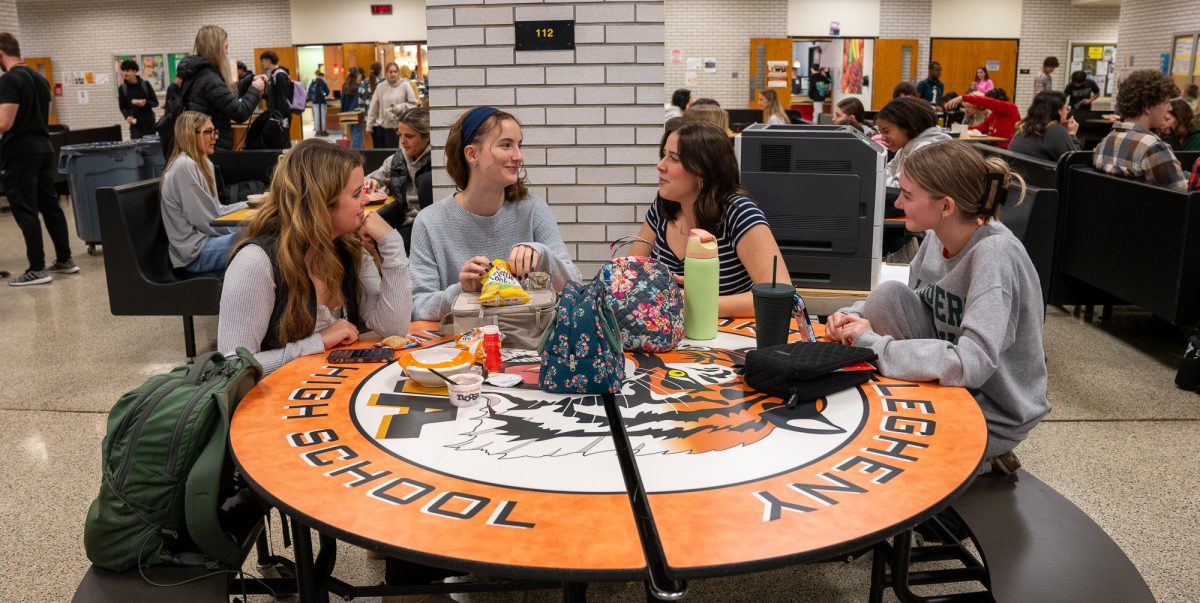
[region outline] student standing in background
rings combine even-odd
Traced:
[[[54,182],[56,162],[49,136],[48,122],[51,97],[50,85],[42,75],[24,64],[18,42],[10,33],[0,33],[0,68],[5,74],[0,80],[0,131],[3,135],[0,157],[5,189],[14,217],[24,237],[29,265],[24,273],[8,280],[10,286],[34,285],[51,282],[52,278],[49,272],[76,273],[81,270],[73,261],[69,244],[67,221],[61,208]],[[47,271],[39,214],[44,218],[56,252],[56,260]]]
[[[930,61],[928,69],[928,77],[917,84],[917,91],[920,98],[933,105],[940,105],[941,100],[944,96],[945,88],[944,83],[939,79],[942,72],[942,67],[938,61]]]
[[[1033,92],[1035,96],[1045,90],[1053,90],[1053,85],[1052,74],[1059,65],[1057,57],[1051,56],[1044,59],[1043,64],[1042,71],[1035,76],[1033,84]]]
[[[121,61],[123,80],[118,90],[119,104],[119,109],[130,129],[130,138],[137,139],[153,134],[156,119],[152,109],[158,106],[158,99],[152,87],[138,75],[138,65],[136,61],[130,60]]]
[[[329,136],[326,127],[327,105],[327,98],[330,93],[329,87],[325,80],[322,70],[316,70],[314,80],[310,83],[308,91],[308,99],[312,103],[314,128],[316,136]]]

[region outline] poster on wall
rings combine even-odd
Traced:
[[[1194,37],[1189,35],[1187,36],[1179,36],[1175,38],[1175,45],[1171,71],[1174,74],[1188,74],[1192,67],[1192,51],[1194,44]]]
[[[139,63],[141,68],[141,76],[156,91],[165,91],[165,77],[166,61],[165,54],[159,53],[141,55]]]
[[[840,91],[847,94],[862,94],[863,90],[864,58],[865,39],[844,39],[843,45]]]
[[[189,53],[184,52],[180,53],[170,53],[167,55],[168,59],[168,68],[167,72],[168,82],[173,82],[177,72],[179,62],[189,55]]]
[[[695,71],[690,70],[685,72],[685,87],[689,88],[693,88],[697,86],[698,83],[697,74]]]
[[[788,61],[784,60],[777,60],[775,61],[767,61],[767,80],[766,87],[771,88],[788,88]]]
[[[688,57],[686,61],[686,69],[689,71],[699,71],[702,67],[702,59],[697,57]]]
[[[704,70],[707,73],[716,73],[717,62],[716,58],[705,58],[703,62]]]

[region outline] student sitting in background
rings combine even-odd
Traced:
[[[856,98],[846,98],[836,104],[834,108],[834,116],[833,123],[839,125],[848,125],[860,130],[870,137],[875,132],[865,122],[865,108],[860,100]]]
[[[1170,108],[1160,129],[1162,139],[1170,145],[1173,150],[1183,150],[1187,151],[1200,150],[1200,127],[1189,104],[1181,98],[1177,98],[1170,101]]]
[[[480,291],[482,278],[494,259],[506,259],[513,274],[518,277],[536,271],[549,273],[554,289],[561,290],[568,281],[582,281],[581,274],[572,262],[555,220],[544,200],[529,194],[522,164],[520,124],[513,115],[491,107],[477,107],[462,114],[451,127],[445,147],[446,170],[457,186],[458,192],[435,203],[418,214],[413,227],[413,252],[414,320],[440,320],[451,308],[459,293]]]
[[[355,342],[362,331],[371,330],[383,337],[407,333],[412,305],[409,265],[400,235],[377,214],[364,215],[363,160],[358,152],[318,139],[304,140],[282,157],[276,167],[266,203],[257,212],[227,270],[221,297],[218,331],[218,350],[231,354],[238,346],[251,350],[267,374],[301,355],[319,354],[332,347]],[[378,266],[365,246],[374,246],[382,261]]]
[[[432,204],[432,174],[430,158],[430,142],[429,113],[427,109],[418,107],[407,110],[400,115],[397,128],[400,147],[395,154],[385,160],[381,167],[367,176],[365,181],[368,192],[382,188],[395,197],[395,201],[381,208],[379,212],[391,226],[399,230],[405,241],[405,250],[409,251],[413,224],[419,211]]]
[[[946,104],[948,109],[957,107],[962,103],[980,106],[989,110],[989,114],[983,122],[971,127],[991,136],[1006,139],[996,145],[1005,149],[1013,136],[1015,125],[1020,121],[1021,117],[1019,110],[1015,104],[1009,101],[1006,92],[1001,88],[994,88],[985,95],[977,92],[970,93],[965,96],[954,99]]]
[[[1053,162],[1057,162],[1064,153],[1081,149],[1075,136],[1080,125],[1070,116],[1066,95],[1056,91],[1044,91],[1035,97],[1023,120],[1017,124],[1014,135],[1008,150]]]
[[[1038,275],[1021,242],[998,220],[1010,179],[1025,185],[1003,160],[984,157],[964,141],[948,141],[927,146],[910,154],[900,178],[901,195],[896,204],[906,212],[908,230],[928,232],[911,264],[908,285],[884,281],[864,300],[829,316],[825,334],[834,341],[875,350],[880,373],[887,377],[969,388],[982,410],[988,427],[988,443],[982,468],[989,469],[993,460],[1015,448],[1051,409],[1047,396],[1047,370],[1042,340],[1044,307]]]
[[[683,123],[700,122],[710,123],[719,127],[729,135],[733,134],[729,127],[729,117],[727,112],[715,104],[703,104],[698,101],[684,112],[683,119]]]
[[[682,117],[683,112],[687,109],[690,104],[691,98],[691,90],[684,88],[674,90],[670,105],[666,108],[665,115],[665,122],[673,118]]]
[[[659,177],[658,195],[647,213],[638,236],[646,242],[636,242],[630,246],[630,255],[656,257],[682,284],[683,262],[691,229],[698,228],[706,230],[716,238],[720,265],[718,315],[724,317],[754,315],[751,287],[756,283],[771,282],[772,259],[778,257],[778,278],[786,282],[790,277],[764,215],[740,185],[740,173],[733,150],[724,131],[709,123],[690,122],[669,135],[665,147],[665,155],[657,166]]]
[[[915,85],[910,82],[901,82],[894,87],[892,98],[909,97],[919,98],[920,96]]]
[[[1170,108],[1170,100],[1177,90],[1170,77],[1155,70],[1136,70],[1127,75],[1121,83],[1117,94],[1116,105],[1121,121],[1114,124],[1111,132],[1102,140],[1093,153],[1093,166],[1098,170],[1113,175],[1140,180],[1183,191],[1187,185],[1187,176],[1168,144],[1151,131],[1162,124]]]
[[[781,105],[776,91],[771,89],[766,89],[761,91],[758,103],[759,108],[762,110],[762,123],[773,125],[777,125],[791,124],[790,120]]]
[[[883,144],[896,154],[885,168],[886,186],[896,187],[906,157],[917,149],[934,142],[952,140],[936,125],[936,115],[931,105],[917,98],[901,97],[892,100],[877,113],[876,122]]]
[[[161,187],[162,195],[161,213],[170,245],[169,254],[173,266],[194,273],[199,273],[223,270],[227,264],[232,246],[241,229],[210,226],[210,222],[222,214],[244,209],[246,202],[221,206],[218,197],[213,165],[209,158],[215,151],[218,132],[207,114],[186,110],[176,120],[174,131],[174,150],[163,172]]]

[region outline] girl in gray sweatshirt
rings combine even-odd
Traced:
[[[989,435],[984,467],[998,456],[1012,450],[1049,411],[1046,364],[1042,341],[1044,308],[1038,276],[1021,242],[995,218],[1005,200],[1011,172],[1003,160],[983,157],[964,142],[952,141],[933,143],[908,155],[899,179],[902,193],[896,205],[905,211],[909,231],[926,230],[925,239],[911,264],[908,287],[896,282],[882,282],[865,300],[829,316],[826,333],[831,340],[872,349],[879,355],[878,367],[883,376],[967,388],[978,401],[987,423]]]

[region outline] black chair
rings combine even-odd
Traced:
[[[1014,201],[1005,205],[1000,212],[1000,220],[1023,244],[1037,272],[1044,302],[1050,299],[1053,267],[1054,246],[1059,207],[1059,192],[1053,188],[1026,187],[1024,202],[1015,205],[1015,200],[1019,190],[1015,185],[1010,187],[1010,200]]]
[[[1091,153],[1078,152],[1065,155],[1058,165],[1059,189],[1062,193],[1057,230],[1052,303],[1091,305],[1134,304],[1177,326],[1188,327],[1200,322],[1200,193],[1187,193],[1098,172],[1091,167]]]
[[[748,126],[762,121],[762,111],[755,109],[725,109],[729,119],[729,129],[735,132],[740,132]]]
[[[122,140],[122,133],[120,125],[112,125],[103,127],[68,130],[65,144],[69,145],[102,142],[114,142]]]
[[[369,174],[380,168],[386,159],[394,155],[397,149],[364,149],[360,151],[364,158],[364,175]]]
[[[1025,181],[1027,185],[1043,188],[1055,188],[1057,184],[1057,164],[1046,160],[1026,155],[985,143],[969,142],[972,146],[986,156],[995,156],[1004,159]]]
[[[118,316],[181,316],[183,320],[186,354],[189,359],[196,355],[193,316],[218,315],[222,282],[216,275],[192,275],[172,267],[168,253],[169,244],[160,213],[160,180],[152,179],[115,187],[105,187],[97,190],[97,200],[111,313]]]

